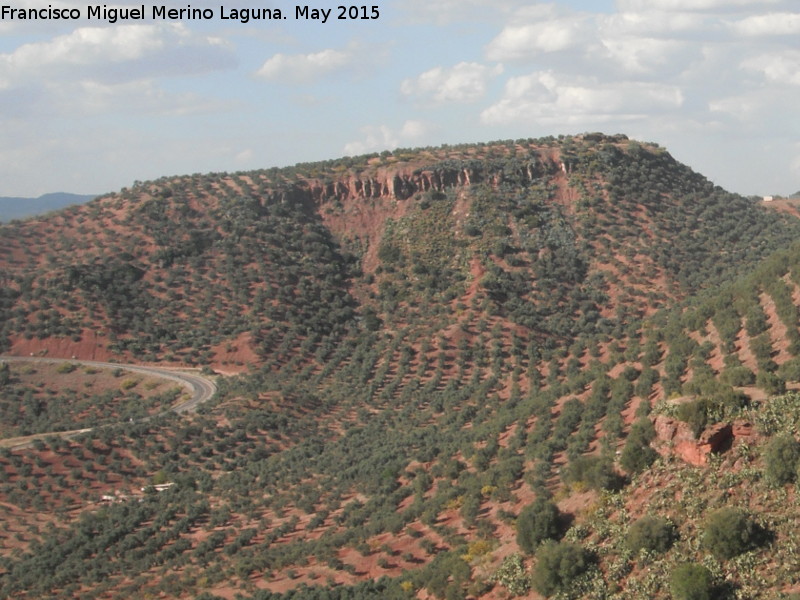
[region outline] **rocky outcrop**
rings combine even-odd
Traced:
[[[730,449],[734,439],[732,425],[728,423],[719,423],[709,427],[702,432],[697,442],[697,444],[706,457],[712,453],[720,453]]]
[[[754,437],[756,434],[753,424],[748,421],[739,420],[734,422],[732,426],[733,428],[733,435],[735,440],[750,438]]]
[[[656,432],[656,440],[663,442],[695,441],[695,438],[688,425],[682,421],[662,415],[658,415],[655,419],[654,424],[654,428]]]
[[[702,432],[699,437],[695,437],[688,424],[673,418],[660,415],[655,418],[654,425],[658,449],[663,454],[673,454],[690,464],[698,466],[706,465],[710,454],[724,452],[730,448],[734,440],[734,427],[728,423],[720,423],[709,427]],[[744,433],[745,429],[739,428],[740,432]]]
[[[510,172],[482,161],[452,161],[452,165],[446,161],[440,165],[422,169],[400,168],[396,169],[382,168],[372,175],[363,174],[340,178],[334,181],[327,181],[310,179],[295,185],[298,191],[305,190],[317,204],[335,201],[341,202],[354,199],[385,198],[404,200],[420,192],[443,192],[450,188],[474,185],[483,182],[488,182],[497,185],[508,179],[518,181],[529,182],[556,173],[559,169],[559,163],[546,159],[524,161],[517,169]]]

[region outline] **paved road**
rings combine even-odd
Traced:
[[[69,363],[79,364],[83,366],[110,369],[118,368],[126,371],[143,374],[173,381],[184,387],[191,396],[186,400],[174,406],[168,411],[159,415],[173,412],[180,414],[196,411],[198,406],[214,397],[218,389],[214,382],[202,376],[181,372],[166,368],[93,361],[47,358],[0,356],[0,361],[9,362]],[[34,439],[55,435],[67,438],[92,431],[92,428],[62,432],[53,432],[37,434],[23,438],[11,438],[0,441],[1,446],[17,449],[29,446]],[[149,420],[153,417],[145,417],[142,421]]]

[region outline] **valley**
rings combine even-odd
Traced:
[[[282,600],[337,598],[737,598],[789,598],[798,592],[796,474],[800,412],[800,220],[794,210],[727,192],[673,159],[665,149],[620,135],[588,134],[396,151],[258,171],[173,177],[142,183],[66,210],[0,227],[0,346],[5,356],[70,358],[77,380],[59,390],[55,372],[41,393],[75,402],[135,375],[140,390],[165,368],[201,368],[206,377],[190,381],[196,396],[187,402],[110,394],[99,426],[67,439],[48,434],[26,447],[0,449],[0,595],[21,598],[176,598]],[[16,420],[30,429],[43,409],[32,392],[13,408]],[[116,383],[91,384],[89,370],[122,368],[134,364]],[[80,418],[62,416],[58,427],[82,429],[92,408],[81,404]],[[741,545],[729,545],[721,522],[737,524]],[[1,422],[6,437],[31,432]],[[22,384],[12,369],[2,385]],[[129,500],[101,502],[117,492]]]

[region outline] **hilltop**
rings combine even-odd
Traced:
[[[23,353],[50,351],[63,356],[106,357],[218,366],[265,361],[267,357],[317,349],[323,338],[336,339],[366,316],[403,323],[432,306],[462,323],[489,309],[509,326],[522,327],[540,343],[613,329],[629,310],[639,318],[751,265],[790,240],[797,228],[784,218],[761,210],[750,200],[725,192],[674,160],[661,148],[597,134],[576,138],[530,140],[406,151],[247,173],[168,178],[145,183],[47,217],[3,228],[3,273],[7,280],[4,334],[6,350]],[[478,302],[489,303],[477,310],[460,309]],[[424,302],[411,301],[412,294],[424,296]]]
[[[218,372],[219,397],[196,414],[109,425],[74,441],[47,438],[32,449],[0,453],[3,570],[0,593],[24,597],[232,597],[506,598],[518,592],[593,598],[668,598],[671,574],[680,562],[706,567],[717,597],[773,598],[790,590],[795,525],[793,477],[775,480],[769,448],[795,430],[796,387],[800,378],[800,222],[794,215],[721,189],[656,146],[619,136],[589,135],[405,150],[253,172],[170,177],[143,183],[74,208],[0,228],[4,352],[194,367]],[[711,510],[731,506],[748,510],[749,545],[731,558],[706,543]],[[631,548],[629,527],[648,513],[656,517],[664,548]],[[9,426],[29,426],[23,376],[8,371],[5,384],[24,390],[5,400]],[[99,497],[170,481],[174,487],[133,500],[99,506]],[[582,568],[567,574],[547,565],[560,553]],[[572,545],[538,547],[540,529]],[[92,412],[62,418],[80,424],[97,417]]]

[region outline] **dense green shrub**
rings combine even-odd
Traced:
[[[708,399],[700,399],[680,404],[676,413],[678,419],[688,424],[696,438],[702,432],[708,423],[709,419],[709,411],[711,403]]]
[[[727,368],[720,374],[720,382],[733,386],[738,387],[753,385],[755,381],[755,374],[747,367],[741,365],[738,366]]]
[[[779,376],[774,373],[764,371],[760,371],[756,378],[756,385],[770,395],[777,395],[786,393],[786,382]]]
[[[532,582],[535,589],[544,596],[550,596],[560,591],[567,590],[578,577],[586,572],[592,564],[593,556],[586,550],[579,545],[562,542],[547,542],[539,548],[536,554],[537,561],[532,574]]]
[[[775,485],[783,485],[795,481],[797,473],[797,466],[800,459],[800,443],[792,436],[787,434],[777,436],[770,441],[765,450],[764,457],[766,465],[765,469],[767,478]]]
[[[65,362],[57,367],[56,371],[60,374],[68,374],[72,372],[77,369],[77,365],[73,363]]]
[[[655,438],[655,430],[651,421],[647,418],[639,418],[632,426],[625,445],[620,457],[620,464],[625,471],[632,474],[640,472],[649,467],[656,459],[658,455],[650,446],[650,442]]]
[[[626,543],[631,551],[636,552],[643,550],[662,553],[667,551],[675,541],[677,534],[674,524],[664,517],[645,516],[631,525],[628,531]]]
[[[540,498],[522,510],[517,520],[516,525],[517,534],[516,538],[519,546],[525,553],[532,554],[541,543],[549,539],[559,539],[561,531],[561,515],[557,506],[553,502]]]
[[[648,445],[639,445],[628,440],[622,451],[620,458],[620,466],[627,472],[631,474],[636,474],[650,467],[658,457],[658,453],[653,448]]]
[[[635,394],[644,399],[640,406],[641,407],[649,407],[649,397],[652,391],[653,386],[659,379],[659,372],[649,367],[645,367],[642,371],[635,387]]]
[[[674,600],[712,600],[713,580],[711,572],[705,567],[701,565],[688,563],[679,565],[673,572],[670,578],[670,590]]]
[[[577,483],[583,484],[591,488],[599,490],[604,489],[610,490],[619,488],[621,484],[620,476],[614,470],[612,462],[605,458],[597,456],[579,456],[568,465],[564,472],[564,478],[565,482],[570,484]]]
[[[780,377],[785,381],[800,382],[800,358],[793,358],[781,364],[776,373]]]
[[[703,542],[706,548],[719,559],[729,559],[742,553],[752,549],[759,544],[760,532],[758,527],[745,512],[740,509],[732,507],[725,507],[710,513],[705,525]]]

